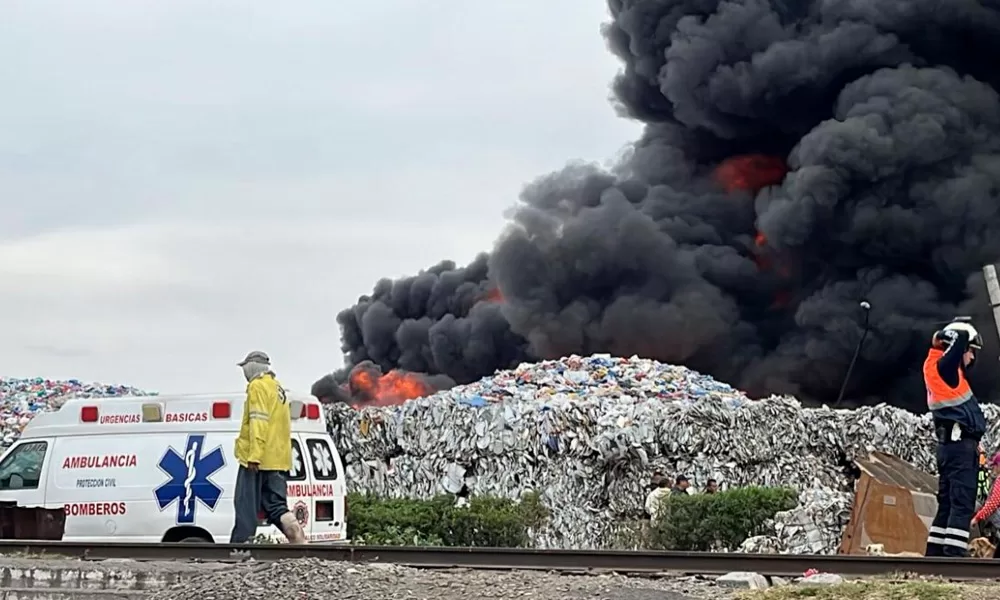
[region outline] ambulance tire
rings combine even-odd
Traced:
[[[162,538],[162,543],[206,543],[210,544],[214,542],[210,533],[198,527],[184,526],[173,528],[167,531]]]

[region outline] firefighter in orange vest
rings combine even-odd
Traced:
[[[977,351],[982,348],[982,340],[975,328],[967,322],[956,320],[934,334],[932,345],[923,366],[923,374],[927,391],[927,403],[932,416],[938,443],[936,461],[939,475],[938,510],[929,531],[926,550],[926,556],[967,556],[971,522],[975,509],[977,492],[979,443],[987,428],[985,417],[967,381],[966,372],[974,363]]]

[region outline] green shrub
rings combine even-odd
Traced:
[[[748,487],[734,489],[714,494],[672,495],[665,497],[661,503],[658,523],[650,528],[647,545],[651,547],[670,550],[705,551],[721,548],[734,549],[749,537],[766,533],[765,525],[777,512],[794,508],[797,502],[797,492],[787,488]]]
[[[518,547],[529,546],[529,532],[543,524],[548,515],[537,494],[526,495],[520,502],[494,497],[472,497],[467,506],[456,506],[456,497],[441,495],[429,500],[419,500],[395,498],[387,499],[354,493],[348,496],[348,536],[352,541],[375,545]]]

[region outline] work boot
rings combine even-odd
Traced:
[[[291,544],[305,544],[307,541],[303,530],[293,512],[286,512],[280,519],[283,533]]]

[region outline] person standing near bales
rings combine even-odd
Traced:
[[[978,448],[979,456],[979,464],[977,490],[977,506],[982,504],[990,494],[991,490],[990,481],[990,477],[991,469],[987,462],[985,450],[981,441]]]
[[[989,533],[984,533],[994,543],[998,542],[997,533],[1000,529],[1000,453],[996,453],[988,463],[993,482],[988,496],[973,519],[972,526],[979,525],[981,530],[988,529]],[[993,559],[1000,558],[1000,544],[994,550]]]
[[[932,415],[938,445],[936,459],[939,476],[938,509],[929,531],[925,555],[930,556],[966,556],[977,493],[979,443],[986,431],[986,420],[981,408],[966,378],[966,371],[971,368],[982,345],[981,337],[971,324],[957,320],[934,334],[931,347],[923,366],[923,374],[927,392],[927,404]]]
[[[660,471],[654,471],[651,477],[649,482],[646,487],[647,491],[650,492],[660,487],[661,487],[661,483],[665,478],[664,474]]]
[[[235,444],[235,455],[240,464],[235,489],[235,522],[229,543],[246,543],[256,534],[258,511],[262,511],[269,523],[281,530],[291,543],[305,543],[305,535],[295,516],[287,507],[287,474],[291,467],[291,419],[286,393],[271,370],[269,357],[264,352],[254,351],[238,364],[243,370],[247,383],[247,398],[244,406],[240,432]]]
[[[666,496],[670,495],[671,492],[669,479],[660,475],[654,475],[653,482],[654,487],[647,496],[645,502],[645,512],[649,515],[651,524],[655,524],[658,520],[658,515],[661,503]]]

